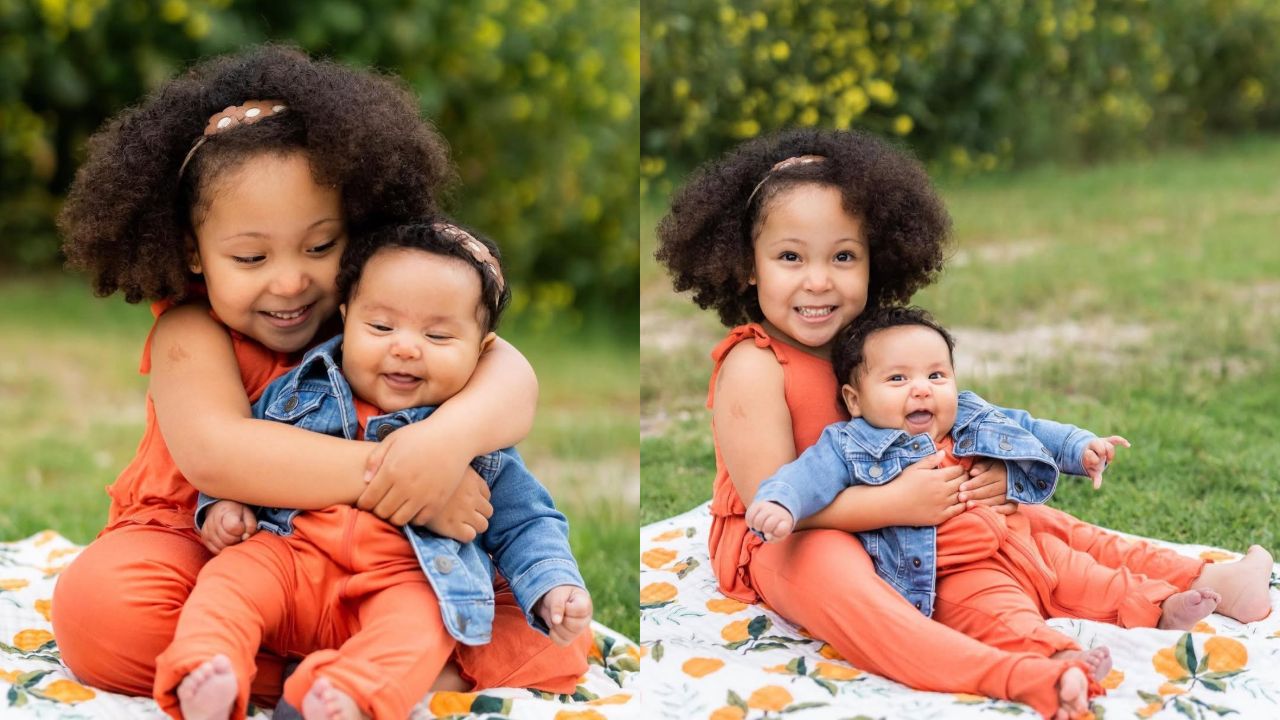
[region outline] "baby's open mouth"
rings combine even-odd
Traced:
[[[906,419],[910,425],[922,425],[927,423],[933,419],[933,413],[925,410],[920,410],[907,414]]]

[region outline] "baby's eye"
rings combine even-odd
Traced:
[[[440,334],[427,334],[426,337],[431,340],[439,342],[446,341],[453,339],[452,336]]]
[[[389,332],[393,329],[391,327],[380,323],[368,322],[370,323],[365,323],[368,327],[376,332],[384,333]]]
[[[256,264],[261,262],[266,259],[264,255],[253,255],[251,256],[232,256],[233,261],[239,264],[248,265]]]
[[[902,374],[893,374],[887,378],[888,381],[893,382],[900,382],[905,381],[906,377]]]
[[[338,238],[335,238],[325,243],[314,247],[307,250],[308,253],[314,255],[323,255],[334,248],[335,248],[338,243]]]
[[[788,262],[796,262],[800,260],[800,256],[796,253],[791,251],[785,251],[779,255],[779,259]]]
[[[929,376],[930,379],[944,379],[947,377],[945,372],[941,371],[933,371]]]

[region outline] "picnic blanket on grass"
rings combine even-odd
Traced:
[[[709,564],[706,539],[710,526],[709,504],[641,529],[641,687],[650,717],[732,720],[785,717],[800,720],[824,718],[961,718],[1038,717],[1029,706],[970,695],[921,692],[850,666],[828,644],[808,636],[763,605],[748,605],[720,595]],[[1190,632],[1122,628],[1084,620],[1050,619],[1051,626],[1076,638],[1084,648],[1107,644],[1115,666],[1103,683],[1108,694],[1094,701],[1095,718],[1219,718],[1273,720],[1280,717],[1280,611],[1279,565],[1271,579],[1271,616],[1247,625],[1213,614]],[[1149,541],[1187,555],[1213,561],[1232,561],[1240,555],[1216,548]]]
[[[53,531],[45,531],[24,540],[0,544],[0,718],[156,718],[167,718],[150,699],[116,694],[85,686],[62,664],[50,623],[51,597],[57,575],[82,549]],[[643,717],[634,685],[640,650],[634,643],[602,625],[594,624],[595,647],[588,670],[574,695],[555,695],[520,689],[497,689],[474,693],[435,693],[427,696],[414,710],[412,717],[493,718],[540,720],[619,720]],[[250,718],[270,718],[269,710],[255,709]]]

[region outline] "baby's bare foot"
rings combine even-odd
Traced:
[[[320,677],[314,683],[303,700],[302,713],[305,720],[359,720],[366,719],[353,699],[344,692],[338,689],[326,678]]]
[[[1205,588],[1177,593],[1166,599],[1162,605],[1162,614],[1157,625],[1161,629],[1191,630],[1197,622],[1212,613],[1221,600],[1221,596],[1213,590]]]
[[[1057,659],[1080,660],[1088,666],[1090,674],[1095,680],[1100,681],[1110,672],[1113,664],[1109,649],[1103,645],[1086,651],[1072,650],[1059,651],[1052,656]]]
[[[1054,716],[1054,720],[1068,720],[1083,715],[1088,709],[1088,681],[1083,671],[1075,666],[1071,666],[1061,676],[1057,685],[1060,708]]]
[[[228,657],[221,655],[217,655],[199,666],[186,676],[179,685],[176,692],[179,700],[181,711],[186,720],[225,720],[230,714],[237,696],[237,681]]]
[[[1254,622],[1265,618],[1270,612],[1269,586],[1273,565],[1273,559],[1269,552],[1260,546],[1253,544],[1242,559],[1236,562],[1219,564],[1213,563],[1206,565],[1200,577],[1192,584],[1192,589],[1213,588],[1221,594],[1222,600],[1216,611],[1241,622]]]

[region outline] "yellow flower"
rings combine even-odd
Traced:
[[[1207,640],[1204,646],[1204,651],[1207,655],[1209,669],[1214,672],[1221,672],[1239,670],[1247,664],[1248,654],[1244,645],[1236,640],[1220,636],[1216,636]]]
[[[602,705],[616,705],[625,704],[630,701],[632,695],[627,693],[617,693],[617,694],[595,699],[587,702],[586,704],[595,706]]]
[[[775,61],[781,62],[787,60],[790,54],[790,48],[787,42],[779,40],[773,43],[770,47],[770,57]]]
[[[745,712],[741,707],[730,705],[720,707],[709,716],[709,720],[744,720],[745,716]]]
[[[1159,650],[1152,660],[1153,666],[1156,671],[1170,680],[1181,680],[1188,676],[1187,670],[1176,659],[1175,652],[1173,647],[1167,647]]]
[[[878,79],[867,81],[865,88],[867,95],[873,100],[884,105],[888,105],[893,104],[896,100],[896,92],[892,86],[888,82]]]
[[[93,699],[96,695],[94,691],[70,680],[62,679],[53,682],[41,689],[41,694],[46,697],[64,703],[72,704]]]
[[[831,645],[824,643],[819,652],[820,656],[832,660],[844,660],[840,653],[834,649]]]
[[[815,674],[819,677],[831,680],[851,680],[856,678],[862,674],[860,670],[844,665],[840,665],[827,662],[816,662]]]
[[[25,579],[13,578],[11,579],[0,579],[0,591],[15,591],[27,587],[30,583]]]
[[[700,678],[717,671],[724,666],[724,661],[716,658],[712,658],[694,657],[684,662],[681,669],[688,675],[695,678]]]
[[[1148,718],[1160,711],[1163,707],[1163,703],[1159,702],[1153,702],[1136,711],[1138,715],[1143,718]]]
[[[760,688],[752,693],[747,702],[749,708],[773,712],[779,712],[793,701],[791,694],[782,687],[773,685]]]
[[[1159,687],[1157,693],[1163,696],[1183,694],[1187,691],[1185,689],[1166,682]]]
[[[41,614],[47,621],[51,621],[51,599],[39,599],[35,601],[34,606],[37,612]]]
[[[785,664],[780,664],[772,666],[766,667],[765,666],[764,671],[769,673],[778,674],[793,674],[793,670]]]
[[[1100,682],[1101,686],[1105,689],[1112,690],[1116,688],[1124,682],[1125,677],[1124,672],[1113,668],[1108,673]]]
[[[910,133],[914,127],[914,122],[910,116],[903,114],[896,117],[893,122],[892,127],[893,131],[899,135],[904,136]]]
[[[644,552],[641,557],[641,562],[648,567],[655,569],[659,568],[669,563],[675,558],[677,554],[675,550],[663,548],[654,548]]]
[[[1216,634],[1216,629],[1204,621],[1200,621],[1192,628],[1191,632],[1195,633]]]
[[[13,645],[25,652],[34,651],[54,639],[53,634],[47,630],[39,629],[25,629],[16,634],[13,639]]]
[[[594,710],[584,710],[580,711],[568,710],[561,710],[554,715],[554,720],[608,720],[605,716]]]
[[[17,670],[8,671],[0,670],[0,679],[11,684],[15,684],[18,678],[22,673],[21,671]]]
[[[732,643],[744,640],[749,637],[748,626],[751,620],[747,619],[743,619],[728,624],[722,629],[721,636],[728,642]]]
[[[713,612],[724,614],[732,614],[740,611],[748,607],[746,604],[736,600],[725,598],[719,598],[706,601],[706,608]]]
[[[659,582],[647,585],[641,590],[640,597],[641,604],[648,605],[663,602],[668,602],[675,599],[678,593],[674,585],[664,582]]]
[[[1215,550],[1207,550],[1200,553],[1200,558],[1210,563],[1216,563],[1224,561],[1230,561],[1236,559],[1233,553]]]
[[[650,539],[655,542],[662,541],[666,541],[680,538],[685,536],[685,530],[681,528],[677,528],[665,532]],[[658,160],[662,160],[659,157]]]
[[[428,709],[435,716],[461,715],[470,713],[471,706],[478,693],[468,693],[444,691],[434,693],[429,703]]]
[[[983,696],[965,693],[956,693],[952,695],[956,702],[963,704],[976,704],[983,703],[988,699]]]

